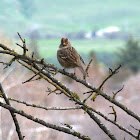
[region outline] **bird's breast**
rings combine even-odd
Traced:
[[[65,47],[58,48],[58,50],[56,51],[64,50],[69,47],[67,46]]]

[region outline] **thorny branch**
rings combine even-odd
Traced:
[[[114,94],[113,98],[106,94],[103,90],[103,86],[107,81],[109,79],[115,74],[117,73],[121,66],[120,66],[114,70],[110,69],[110,75],[103,81],[99,87],[100,88],[96,88],[91,85],[86,81],[78,78],[74,75],[63,70],[59,69],[53,65],[45,62],[43,57],[41,60],[35,59],[32,54],[32,57],[27,56],[25,52],[29,50],[26,47],[25,39],[22,39],[21,35],[18,33],[19,36],[23,44],[23,45],[16,44],[19,46],[23,49],[23,55],[21,55],[2,44],[0,44],[0,47],[4,50],[0,50],[0,53],[7,54],[12,56],[15,58],[14,61],[11,61],[10,65],[6,65],[9,63],[1,62],[5,65],[9,66],[15,61],[19,62],[22,65],[36,74],[28,80],[26,81],[28,82],[32,81],[33,78],[37,75],[41,78],[45,79],[47,81],[57,89],[55,90],[58,90],[69,98],[69,99],[77,104],[86,112],[111,139],[116,139],[114,135],[108,130],[106,126],[105,126],[101,123],[100,119],[95,116],[94,113],[96,113],[101,116],[106,120],[112,123],[122,130],[134,137],[134,138],[139,139],[138,136],[137,136],[130,131],[120,125],[115,121],[116,119],[113,121],[100,112],[99,112],[85,104],[86,100],[90,98],[93,93],[95,93],[95,95],[91,98],[95,100],[96,96],[100,95],[110,102],[117,106],[126,112],[126,113],[134,118],[140,122],[140,116],[139,116],[135,113],[117,101],[115,99],[116,94],[122,90],[123,88],[118,91],[115,93]],[[58,72],[71,78],[76,81],[80,83],[84,86],[90,89],[90,95],[83,101],[81,101],[80,97],[74,92],[73,92],[62,83],[57,80],[54,76],[54,74],[58,73]],[[86,70],[88,71],[88,69],[92,60],[91,60],[88,65]],[[1,106],[5,107],[6,109],[6,106],[1,104]],[[115,115],[114,111],[115,112],[113,109],[114,117]],[[43,70],[41,69],[45,67],[45,69]]]

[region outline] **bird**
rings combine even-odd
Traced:
[[[71,44],[68,38],[62,38],[61,40],[61,44],[60,44],[58,49],[57,52],[57,58],[61,66],[65,68],[63,69],[67,68],[65,69],[76,68],[76,67],[83,73],[84,79],[87,75],[87,74],[82,65],[82,62],[85,66],[85,61],[83,59],[78,53],[76,50]]]

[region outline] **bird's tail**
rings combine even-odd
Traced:
[[[87,77],[87,73],[86,72],[83,68],[84,67],[80,66],[78,67],[81,72],[83,73],[84,79]]]

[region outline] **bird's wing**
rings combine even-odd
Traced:
[[[78,63],[79,55],[76,50],[72,47],[67,47],[69,48],[63,49],[59,52],[59,57],[72,65],[74,65],[78,66]]]

